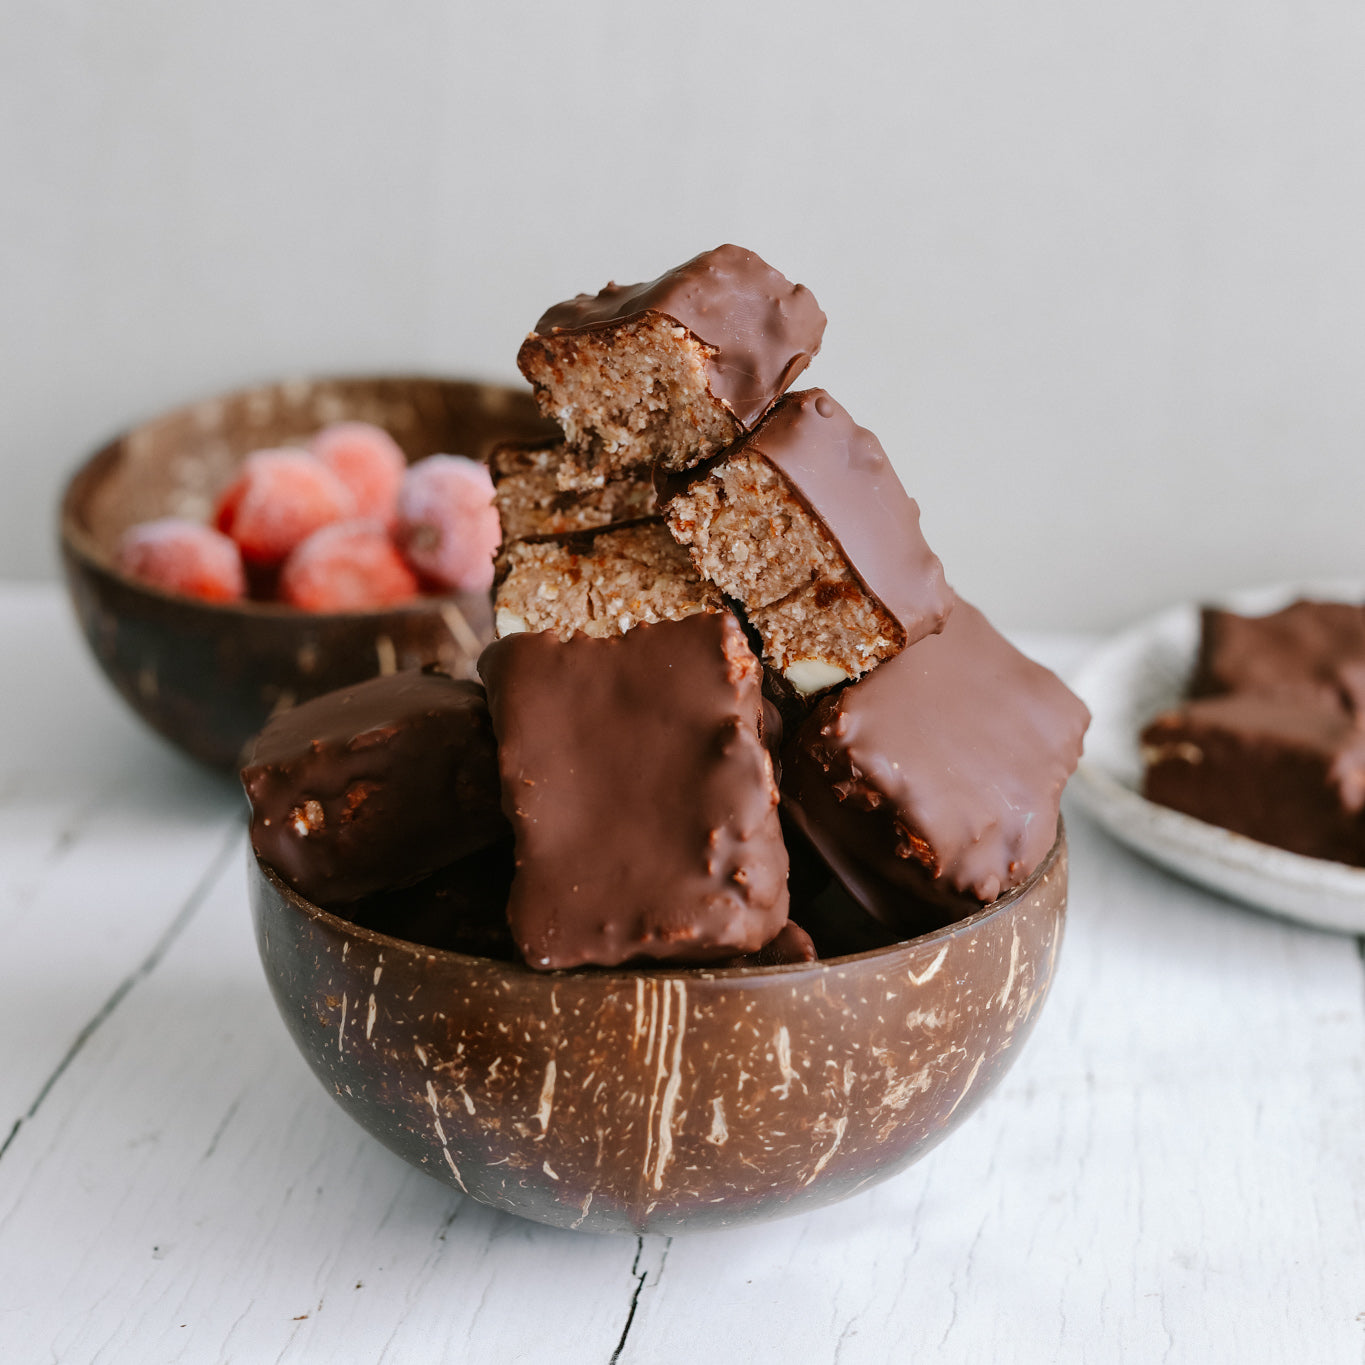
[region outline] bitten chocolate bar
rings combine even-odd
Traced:
[[[271,720],[255,740],[241,775],[252,808],[251,837],[257,853],[300,893],[323,906],[345,904],[376,892],[410,883],[489,844],[508,831],[501,809],[493,734],[481,685],[432,672],[405,671],[359,683],[294,707]]]
[[[971,902],[986,903],[1028,878],[1056,839],[1060,794],[1078,760],[1089,714],[1083,705],[1053,674],[1012,647],[973,606],[959,599],[942,633],[915,644],[868,676],[821,702],[784,752],[782,797],[787,811],[852,894],[872,913],[892,924],[902,917],[907,897],[942,908],[940,923],[960,916]]]
[[[660,463],[667,469],[685,469],[722,449],[753,426],[817,353],[827,320],[808,288],[793,284],[749,250],[725,244],[700,255],[648,283],[626,286],[610,284],[596,295],[581,294],[546,311],[521,346],[517,364],[534,386],[542,411],[562,427],[570,454],[557,473],[561,489],[594,488],[630,469]]]
[[[760,950],[779,934],[787,920],[787,854],[781,833],[771,759],[760,736],[761,669],[734,617],[726,611],[639,627],[605,640],[578,635],[562,642],[551,633],[516,634],[494,642],[479,659],[498,742],[504,805],[514,829],[516,867],[508,903],[508,923],[527,962],[538,969],[617,964],[638,958],[716,961]]]
[[[740,603],[763,641],[765,661],[805,695],[862,674],[943,625],[953,601],[940,564],[920,533],[918,505],[906,493],[878,440],[822,389],[813,389],[785,396],[754,432],[679,488],[663,488],[663,512],[674,537],[689,550],[700,574]]]

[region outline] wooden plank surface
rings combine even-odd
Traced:
[[[0,626],[9,662],[0,690],[12,726],[0,744],[0,1142],[0,1359],[6,1362],[671,1361],[1360,1361],[1365,1354],[1365,980],[1359,942],[1282,923],[1218,900],[1141,863],[1073,812],[1072,910],[1054,993],[1017,1067],[956,1135],[903,1175],[831,1209],[750,1229],[670,1238],[601,1238],[544,1229],[477,1206],[406,1166],[355,1128],[311,1077],[276,1016],[255,957],[245,902],[242,803],[233,784],[194,769],[136,726],[87,661],[55,588],[0,588]],[[1084,641],[1054,637],[1028,642],[1054,662],[1074,658]]]

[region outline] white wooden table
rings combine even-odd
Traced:
[[[255,955],[244,892],[244,802],[233,784],[195,768],[138,726],[94,671],[55,586],[0,586],[0,1242],[0,1363],[35,1362],[646,1362],[755,1360],[784,1362],[1361,1361],[1365,1354],[1365,980],[1361,943],[1277,922],[1190,888],[1132,857],[1072,811],[1072,911],[1054,993],[1018,1065],[964,1128],[910,1171],[837,1207],[751,1229],[677,1237],[601,1238],[546,1229],[476,1205],[401,1163],[352,1124],[308,1072],[277,1017]],[[1065,668],[1087,647],[1084,639],[1025,640],[1040,657]]]

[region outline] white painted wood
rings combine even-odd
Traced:
[[[364,1360],[464,1359],[463,1344],[483,1344],[491,1361],[543,1344],[548,1318],[524,1303],[527,1283],[556,1285],[553,1320],[585,1346],[581,1360],[606,1360],[620,1332],[629,1298],[633,1243],[550,1233],[474,1205],[393,1157],[352,1124],[313,1079],[287,1039],[260,974],[245,908],[241,847],[163,960],[98,1030],[0,1163],[0,1246],[50,1248],[50,1255],[27,1256],[2,1278],[0,1322],[12,1313],[32,1324],[31,1358],[70,1360]],[[23,1179],[4,1178],[10,1159]]]
[[[184,760],[142,730],[97,675],[55,588],[25,587],[0,591],[0,632],[8,665],[0,674],[0,713],[8,719],[0,746],[0,935],[9,972],[0,1000],[0,1038],[12,1040],[0,1073],[0,1145],[85,1027],[118,991],[127,989],[180,909],[193,899],[211,862],[223,856],[229,834],[239,822],[242,801],[232,784]]]
[[[231,783],[201,774],[127,719],[83,655],[55,590],[0,588],[0,633],[13,666],[0,679],[0,704],[23,720],[0,740],[0,1117],[24,1119],[0,1160],[0,1361],[91,1362],[611,1362],[727,1360],[857,1362],[1359,1361],[1365,1348],[1365,974],[1357,941],[1283,923],[1219,900],[1144,864],[1074,812],[1072,911],[1054,994],[1016,1069],[957,1134],[910,1171],[837,1207],[747,1230],[670,1238],[596,1238],[541,1228],[477,1206],[401,1163],[356,1128],[313,1080],[276,1016],[255,957],[245,903],[240,801]],[[1084,641],[1042,636],[1026,642],[1058,665],[1073,661]]]

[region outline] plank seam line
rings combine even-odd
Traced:
[[[227,864],[241,837],[241,832],[234,820],[228,838],[220,848],[171,921],[144,958],[118,985],[97,1012],[81,1029],[26,1111],[14,1123],[0,1148],[0,1161],[4,1157],[24,1124],[34,1117],[54,1087],[97,1031],[111,1016],[135,986],[153,972],[202,905]]]
[[[607,1365],[618,1365],[634,1320],[642,1291],[649,1274],[649,1266],[640,1271],[640,1263],[644,1253],[644,1236],[637,1236],[637,1248],[631,1271],[631,1276],[637,1280],[632,1295],[626,1320],[621,1335]],[[663,1251],[659,1261],[655,1285],[662,1274],[671,1246],[672,1236],[665,1238]]]
[[[640,1295],[649,1269],[636,1273],[643,1255],[644,1245],[643,1236],[637,1236],[637,1248],[630,1275],[637,1281],[630,1301],[628,1313],[621,1335],[609,1360],[609,1365],[617,1365],[625,1346],[636,1312]]]

